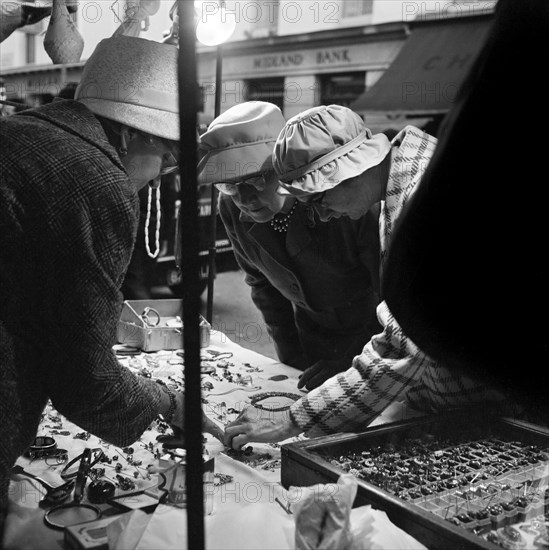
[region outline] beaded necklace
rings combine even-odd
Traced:
[[[282,233],[286,233],[288,229],[289,221],[291,217],[297,206],[297,200],[296,200],[287,214],[276,214],[270,222],[271,227],[276,231]]]
[[[273,412],[285,411],[290,409],[291,405],[287,405],[279,407],[271,407],[264,405],[260,404],[259,402],[271,397],[282,397],[290,399],[296,401],[302,397],[301,395],[285,392],[280,392],[275,391],[271,392],[265,392],[259,393],[250,397],[251,405],[258,409]]]

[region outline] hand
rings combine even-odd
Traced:
[[[224,442],[224,433],[221,427],[218,426],[215,422],[210,419],[202,412],[203,416],[203,429],[202,427],[203,432],[209,433],[212,435],[222,443]]]
[[[168,448],[185,447],[185,443],[184,430],[177,425],[171,423],[171,427],[173,431],[173,436],[169,435],[164,435],[157,438],[158,441],[163,443]],[[223,443],[224,437],[223,430],[214,422],[208,418],[204,412],[202,412],[202,431],[210,434]]]
[[[347,364],[340,361],[330,360],[320,360],[304,371],[299,380],[297,387],[300,389],[305,387],[306,389],[311,390],[323,384],[326,380],[347,369]]]
[[[172,420],[171,426],[176,436],[182,436],[184,431],[184,393],[179,391],[176,395],[176,406]],[[224,436],[223,431],[220,427],[207,417],[203,410],[202,413],[202,431],[212,435],[222,442]]]
[[[257,409],[252,406],[249,406],[242,410],[238,417],[232,422],[227,425],[225,431],[224,443],[227,447],[239,450],[247,443],[252,442],[278,442],[297,435],[301,433],[301,429],[293,423],[288,411],[278,412],[274,412]]]

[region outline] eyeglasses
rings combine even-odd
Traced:
[[[264,174],[255,174],[239,181],[231,182],[221,182],[214,184],[217,189],[222,193],[229,196],[233,196],[237,194],[239,185],[247,185],[253,187],[258,191],[264,191],[267,187],[267,182]]]

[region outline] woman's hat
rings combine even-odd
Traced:
[[[136,37],[118,35],[101,41],[85,65],[80,83],[74,97],[96,114],[162,138],[179,141],[178,68],[178,48],[173,45],[156,42]]]
[[[235,183],[250,175],[271,170],[273,148],[277,137],[284,126],[285,120],[280,109],[275,104],[259,101],[252,101],[235,105],[213,120],[208,129],[200,138],[199,153],[201,157],[198,166],[198,184],[209,184],[222,182]]]
[[[306,194],[323,192],[336,186],[343,181],[356,176],[379,164],[390,151],[390,142],[384,134],[372,135],[358,114],[347,108],[337,105],[313,107],[289,119],[276,142],[273,155],[273,164],[282,186],[293,194]]]

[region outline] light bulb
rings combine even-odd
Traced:
[[[196,31],[197,39],[203,44],[207,46],[215,46],[223,43],[230,38],[236,28],[235,13],[227,10],[223,7],[209,3],[203,3]]]

